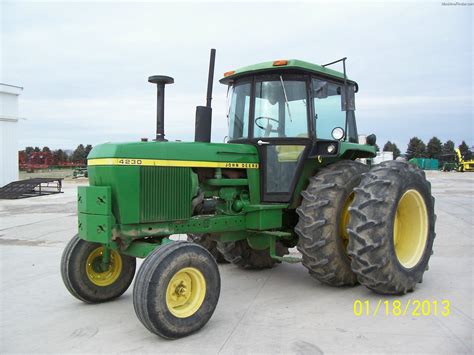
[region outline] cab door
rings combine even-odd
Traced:
[[[289,202],[292,198],[295,187],[302,170],[307,157],[310,144],[308,139],[291,138],[287,139],[262,138],[255,141],[260,157],[261,191],[261,198],[262,202]]]
[[[309,82],[305,76],[291,75],[268,75],[255,78],[255,101],[250,113],[251,119],[249,133],[252,143],[256,145],[260,158],[261,190],[261,201],[266,202],[290,202],[294,189],[306,160],[311,142],[309,135],[309,108],[308,92]]]

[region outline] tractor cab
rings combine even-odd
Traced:
[[[341,142],[356,143],[358,138],[354,112],[354,95],[358,84],[346,78],[345,74],[320,66],[297,60],[280,60],[255,65],[225,73],[221,83],[229,85],[228,107],[229,143],[242,143],[255,145],[259,152],[261,164],[262,200],[268,202],[287,202],[291,199],[297,179],[307,159],[322,159],[338,156]]]

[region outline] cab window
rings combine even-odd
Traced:
[[[308,137],[307,114],[307,98],[306,85],[305,81],[299,80],[285,80],[280,76],[273,80],[256,82],[254,128],[254,138],[267,137]]]
[[[314,102],[314,117],[316,129],[316,136],[320,139],[333,139],[331,133],[336,126],[345,129],[346,116],[346,112],[342,111],[341,102],[341,93],[343,89],[343,85],[330,82],[318,79],[312,79]]]
[[[233,86],[232,91],[230,104],[228,118],[229,116],[229,138],[231,139],[248,138],[248,128],[250,105],[251,83],[246,83],[244,84],[240,84]]]

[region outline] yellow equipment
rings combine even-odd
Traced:
[[[455,149],[458,161],[458,165],[456,169],[457,171],[462,172],[469,171],[474,172],[474,161],[473,159],[469,160],[464,160],[460,150],[458,147],[457,149]]]

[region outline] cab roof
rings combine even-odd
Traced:
[[[266,73],[288,71],[297,71],[316,74],[340,80],[344,80],[344,74],[338,71],[319,65],[296,59],[292,59],[288,60],[281,60],[264,62],[244,67],[224,73],[224,78],[220,79],[220,83],[224,84],[228,84],[234,80],[241,77],[257,73]],[[348,78],[347,81],[351,83],[356,83]]]

